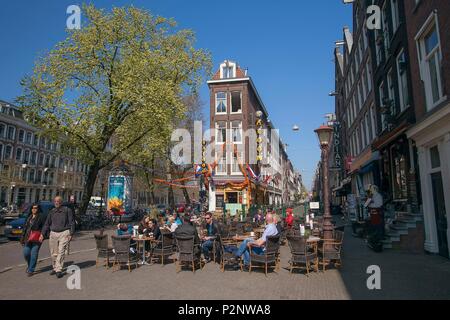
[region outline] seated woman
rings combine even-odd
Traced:
[[[160,240],[161,236],[161,231],[157,223],[156,219],[150,219],[148,225],[148,227],[149,235],[153,235],[153,238],[156,240]]]
[[[181,219],[178,214],[179,213],[174,212],[173,216],[175,219],[175,223],[179,226],[183,224],[182,220]]]
[[[117,227],[117,235],[120,236],[128,236],[132,237],[133,235],[133,227],[130,223],[130,225],[128,225],[124,223],[120,223]],[[136,254],[135,246],[136,248],[136,241],[135,241],[132,239],[131,238],[130,245],[130,252],[134,254],[135,252]]]
[[[172,215],[173,216],[169,216],[169,217],[166,224],[163,228],[173,233],[177,229],[178,225],[175,221],[175,217]]]
[[[128,225],[124,223],[119,223],[117,227],[117,235],[120,236],[124,236],[126,235],[133,236],[133,227],[132,225]]]
[[[149,226],[150,218],[147,216],[145,216],[141,221],[138,228],[138,233],[143,235],[148,236],[149,232]]]

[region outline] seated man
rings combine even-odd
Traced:
[[[176,229],[174,233],[175,237],[194,237],[194,252],[196,255],[200,255],[199,244],[200,246],[200,239],[197,231],[190,221],[190,219],[191,219],[189,215],[185,215],[183,218],[183,224],[181,225],[177,228]]]
[[[274,223],[276,226],[278,234],[281,234],[283,230],[282,224],[282,220],[280,216],[277,214],[275,214],[273,215]]]
[[[211,261],[210,253],[213,249],[214,241],[219,233],[219,230],[217,224],[213,221],[212,214],[211,212],[207,212],[205,215],[206,225],[207,234],[202,237],[203,244],[202,242],[202,251],[206,260],[209,262]]]
[[[266,216],[266,220],[267,224],[264,232],[260,239],[256,240],[256,241],[251,238],[246,239],[240,246],[236,254],[237,258],[243,256],[244,263],[245,267],[249,265],[250,255],[249,249],[255,254],[261,255],[264,254],[266,241],[267,241],[267,237],[272,236],[277,236],[278,232],[274,219],[272,214],[268,213]]]

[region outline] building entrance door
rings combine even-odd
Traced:
[[[432,188],[434,205],[438,239],[439,253],[440,255],[449,258],[449,252],[447,234],[447,220],[445,202],[443,185],[441,172],[436,172],[431,174]]]

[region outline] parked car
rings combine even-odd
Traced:
[[[17,219],[7,222],[4,231],[4,236],[11,240],[19,240],[22,235],[24,226],[29,214],[31,213],[31,205],[30,203],[18,217]],[[46,217],[50,210],[54,208],[54,204],[50,201],[40,201],[39,204],[42,210],[42,214]],[[63,206],[67,206],[73,208],[73,204],[69,203],[63,203]]]
[[[7,222],[4,231],[4,235],[10,240],[18,240],[21,238],[26,220],[27,219],[31,209],[31,205],[27,205],[29,206],[22,211],[16,219]],[[54,206],[53,203],[49,201],[43,201],[39,203],[43,213],[45,217]]]
[[[104,208],[106,207],[106,203],[104,201],[101,197],[96,197],[92,196],[90,200],[90,205],[95,208],[99,208],[103,207]]]

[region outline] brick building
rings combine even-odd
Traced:
[[[225,60],[221,65],[219,69],[208,83],[210,91],[210,126],[212,138],[211,142],[215,151],[214,156],[218,163],[214,175],[214,189],[210,191],[210,196],[215,198],[213,208],[210,201],[210,210],[220,207],[247,208],[253,204],[279,206],[291,200],[291,195],[286,191],[289,187],[289,183],[299,182],[298,176],[294,181],[294,169],[288,158],[285,145],[281,141],[273,123],[270,121],[268,112],[250,76],[234,62]],[[261,152],[262,158],[260,162],[255,161],[257,154],[257,139],[258,129],[261,129]],[[251,180],[245,187],[246,175],[259,177]],[[256,126],[259,119],[261,120],[260,127]],[[291,186],[292,191],[297,188]]]
[[[408,32],[411,74],[412,78],[412,95],[415,102],[414,109],[417,123],[407,131],[407,136],[415,142],[420,175],[425,233],[425,250],[432,253],[437,253],[443,256],[449,257],[450,225],[450,155],[450,12],[450,2],[437,0],[405,1],[405,20]]]

